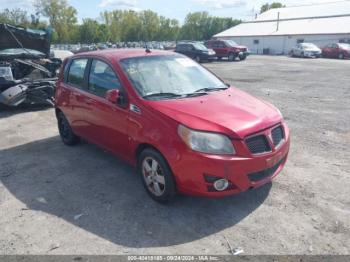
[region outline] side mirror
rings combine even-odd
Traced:
[[[114,89],[107,91],[106,95],[106,99],[110,102],[114,104],[117,104],[120,98],[120,91],[117,89]]]

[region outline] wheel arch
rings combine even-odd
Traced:
[[[137,164],[138,160],[138,159],[141,153],[146,149],[152,149],[156,151],[163,156],[166,161],[168,162],[165,156],[164,155],[159,149],[152,145],[148,143],[142,143],[138,145],[134,153],[134,157],[136,161]]]
[[[176,176],[175,176],[172,168],[167,158],[159,149],[152,145],[148,143],[143,143],[139,144],[135,151],[134,156],[135,162],[137,167],[139,164],[139,157],[142,152],[147,149],[151,149],[155,151],[161,155],[164,159],[166,164],[171,172],[173,176],[176,187],[178,183]]]

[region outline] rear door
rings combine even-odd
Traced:
[[[333,44],[331,50],[331,57],[336,58],[338,58],[340,51],[338,44]]]
[[[61,85],[64,89],[65,95],[68,99],[66,103],[61,106],[74,132],[78,135],[83,137],[86,135],[88,126],[85,117],[85,113],[87,109],[85,101],[86,87],[85,77],[87,73],[88,58],[78,58],[73,60],[67,65],[68,67],[66,75],[64,80]]]
[[[224,57],[224,56],[228,56],[228,51],[226,50],[226,46],[224,42],[222,41],[217,41],[215,42],[216,48],[216,50],[215,50],[219,56]]]
[[[115,104],[109,101],[105,98],[108,91],[114,89],[118,89],[124,97],[124,102],[127,101],[127,95],[125,90],[122,86],[120,81],[111,64],[106,61],[96,59],[92,59],[90,63],[90,68],[88,76],[88,90],[87,101],[88,107],[87,120],[89,127],[88,139],[114,153],[117,154],[123,158],[128,153],[129,147],[129,143],[126,124],[129,110],[128,109],[127,102],[122,104]]]

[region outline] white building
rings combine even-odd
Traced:
[[[214,38],[221,39],[228,39],[233,40],[239,44],[247,46],[252,53],[259,54],[267,53],[272,54],[288,54],[292,47],[301,42],[311,42],[317,45],[321,48],[331,43],[346,42],[350,42],[350,1],[343,1],[324,4],[319,4],[272,9],[259,15],[255,20],[243,23],[220,33],[214,36]]]

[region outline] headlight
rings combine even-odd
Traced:
[[[204,153],[213,154],[231,155],[235,154],[235,150],[230,139],[226,136],[221,134],[215,133],[203,132],[192,130],[182,125],[178,125],[178,133],[179,135],[189,148],[193,149],[192,150]]]

